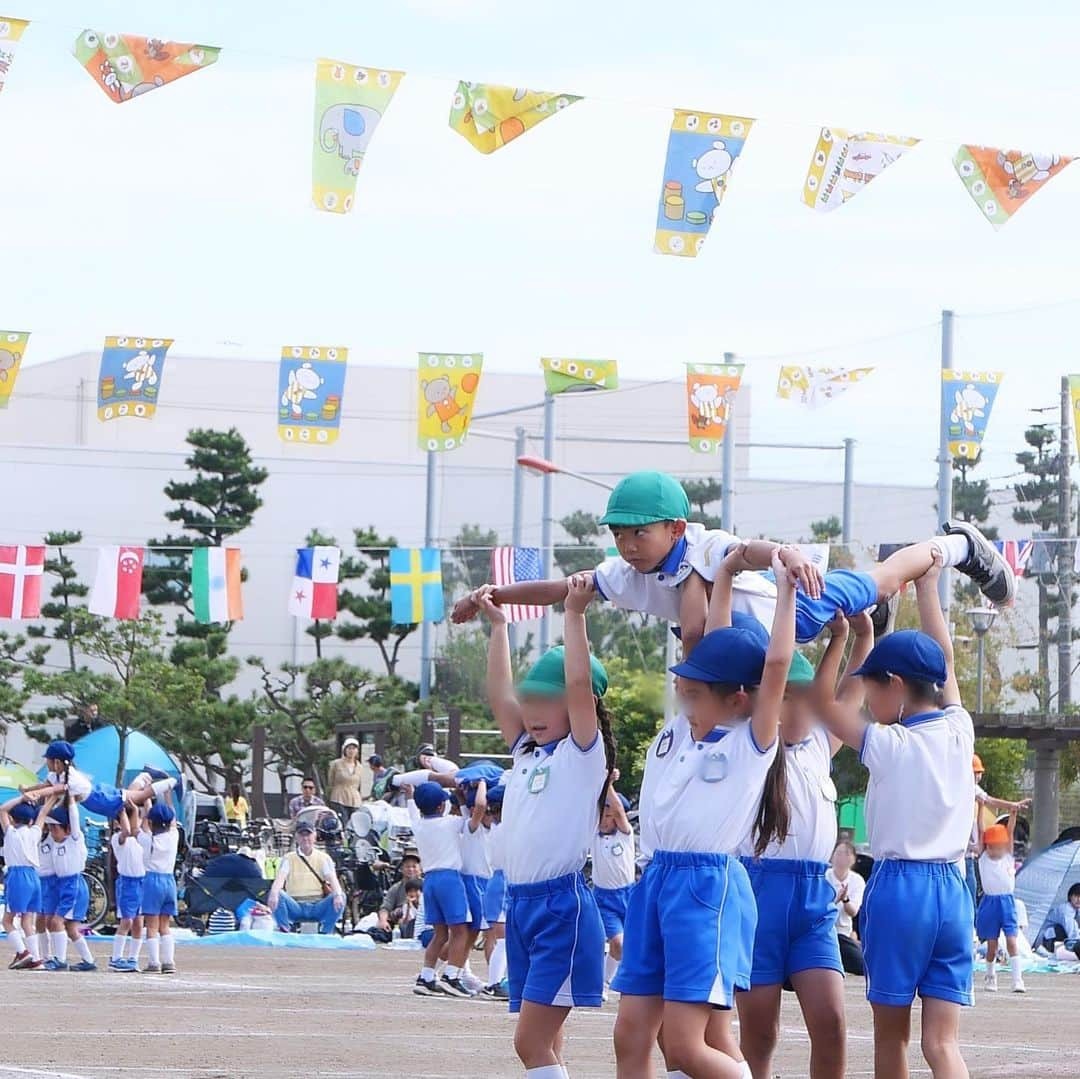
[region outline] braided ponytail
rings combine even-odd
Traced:
[[[760,858],[774,837],[778,843],[783,843],[790,831],[790,807],[787,794],[786,759],[785,747],[782,742],[776,748],[776,754],[767,774],[764,788],[753,831],[755,837],[754,856]]]
[[[617,762],[617,744],[613,728],[613,719],[602,698],[596,698],[596,710],[599,733],[603,741],[607,771],[607,776],[599,798],[598,811],[602,815],[606,802],[607,794]]]

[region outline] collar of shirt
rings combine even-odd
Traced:
[[[933,711],[913,715],[900,720],[902,726],[910,728],[921,724],[943,718],[945,714],[943,711]]]
[[[703,738],[694,740],[704,743],[716,743],[730,733],[730,729],[723,727],[716,727],[705,735]]]
[[[675,545],[666,557],[654,571],[657,581],[674,587],[681,583],[692,571],[692,567],[686,559],[686,554],[688,546],[687,540],[684,535]]]
[[[564,739],[556,739],[548,743],[540,744],[530,739],[522,744],[522,748],[528,750],[539,750],[548,755],[552,755],[558,746]]]

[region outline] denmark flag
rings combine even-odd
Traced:
[[[0,546],[0,619],[32,619],[40,616],[41,581],[44,567],[45,547],[9,546]]]
[[[95,614],[121,619],[138,619],[140,612],[140,601],[144,554],[143,548],[122,546],[118,547],[104,547],[100,549],[96,575],[89,602],[89,610]]]

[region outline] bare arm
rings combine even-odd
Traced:
[[[487,790],[486,781],[480,780],[478,784],[473,806],[468,823],[469,832],[475,833],[482,825],[487,806]]]
[[[699,642],[705,631],[708,602],[706,580],[693,571],[680,586],[680,606],[679,621],[682,637],[683,655],[688,656]]]
[[[585,621],[585,610],[596,594],[592,573],[575,574],[569,580],[564,622],[565,656],[564,660],[567,703],[573,740],[580,749],[589,749],[598,737],[598,722],[595,696],[593,692],[590,660],[591,656]]]
[[[947,676],[943,689],[943,698],[946,705],[960,705],[962,701],[955,671],[953,646],[938,594],[938,581],[942,568],[941,555],[934,551],[932,568],[915,581],[915,586],[922,631],[935,640],[941,647],[945,655]]]
[[[540,581],[529,581],[498,587],[487,585],[468,594],[456,602],[451,614],[451,621],[456,624],[467,622],[483,611],[483,606],[480,600],[480,592],[486,592],[498,605],[525,604],[548,606],[564,601],[567,594],[567,580],[563,578]]]
[[[44,828],[47,817],[59,800],[59,797],[54,795],[43,800],[35,820],[35,825],[40,828]],[[77,809],[74,805],[74,801],[72,798],[69,812],[77,816]],[[76,834],[76,829],[72,828],[72,834]]]
[[[732,594],[734,575],[741,570],[745,560],[743,554],[745,546],[741,544],[731,549],[718,568],[712,589],[705,628],[706,633],[721,628],[729,628],[732,624]],[[688,654],[684,649],[684,656]]]
[[[792,571],[786,570],[776,554],[773,564],[777,579],[777,600],[769,644],[766,654],[761,683],[757,692],[751,720],[752,735],[759,749],[766,750],[777,741],[782,703],[794,651],[795,623],[795,585]]]
[[[606,804],[611,810],[615,819],[616,827],[619,832],[625,835],[631,834],[632,828],[625,809],[619,796],[615,789],[613,784],[609,784],[606,796]]]
[[[1014,842],[1014,837],[1017,818],[1017,811],[1014,807],[1010,811],[1006,827],[1007,829],[1010,845]]]
[[[1022,799],[1015,802],[991,797],[987,797],[981,804],[991,809],[1010,811],[1018,811],[1029,807],[1032,803],[1032,799]]]
[[[523,733],[523,728],[520,706],[514,693],[509,637],[505,612],[491,597],[492,589],[481,589],[476,595],[480,608],[491,624],[486,679],[486,689],[488,700],[507,746],[513,746]]]
[[[822,691],[832,694],[836,692],[842,662],[849,634],[849,628],[847,620],[842,613],[838,612],[826,627],[830,633],[830,638],[815,673],[814,684],[816,693]]]
[[[781,565],[794,575],[796,579],[808,596],[815,599],[820,598],[824,583],[820,570],[797,548],[790,546],[783,546],[766,540],[754,540],[740,544],[730,552],[741,551],[741,562],[735,572],[746,570],[766,570],[772,568],[774,556],[778,556]]]
[[[850,623],[854,631],[855,639],[838,691],[839,699],[861,706],[864,695],[860,679],[854,678],[852,673],[863,665],[874,646],[873,625],[869,614],[864,611],[853,617]]]

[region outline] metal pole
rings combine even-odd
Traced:
[[[553,572],[553,474],[545,471],[542,482],[542,522],[541,553],[544,579],[551,579]],[[554,397],[550,394],[545,394],[543,416],[543,452],[546,460],[551,461],[554,455]],[[540,629],[540,650],[542,655],[549,648],[551,637],[551,608],[545,608]]]
[[[1058,705],[1056,711],[1063,714],[1068,712],[1071,700],[1072,644],[1072,611],[1071,592],[1074,566],[1072,497],[1070,477],[1071,399],[1068,376],[1061,377],[1059,461],[1059,503],[1057,569],[1060,596],[1057,640],[1058,662]]]
[[[843,491],[842,510],[842,527],[841,536],[843,544],[848,545],[852,542],[853,518],[854,453],[855,440],[851,438],[844,438],[844,447]]]
[[[515,458],[513,475],[512,544],[516,549],[522,546],[524,480],[522,467],[517,464],[517,458],[526,453],[526,432],[522,426],[515,429]],[[512,655],[516,652],[519,645],[518,636],[518,626],[512,623],[509,628],[509,638]]]
[[[941,403],[938,462],[938,521],[943,523],[951,517],[952,507],[952,464],[948,444],[946,394],[948,388],[943,380],[940,387]],[[942,311],[941,324],[941,347],[940,364],[942,372],[953,368],[953,312],[947,309]],[[939,598],[947,619],[951,596],[951,571],[945,568],[939,578]]]
[[[722,444],[722,465],[721,522],[724,530],[734,534],[733,509],[733,494],[734,474],[735,422],[734,403],[728,412],[727,423]],[[724,364],[731,364],[735,362],[735,353],[724,352]]]
[[[983,710],[984,676],[984,641],[985,633],[981,632],[977,632],[977,672],[976,695],[976,713],[981,714]]]
[[[429,548],[434,545],[436,487],[436,452],[428,450],[427,455],[425,528],[424,547]],[[420,700],[424,701],[430,698],[432,655],[432,623],[426,619],[422,622],[421,630]]]

